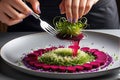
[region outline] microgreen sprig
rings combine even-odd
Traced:
[[[55,28],[59,33],[60,34],[64,36],[69,36],[67,35],[72,36],[76,36],[80,34],[82,30],[86,28],[87,24],[87,18],[84,17],[79,20],[77,21],[79,22],[73,23],[68,22],[66,18],[65,17],[61,17],[57,16],[59,17],[55,17],[53,21],[53,23],[55,27]]]

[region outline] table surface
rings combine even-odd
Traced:
[[[12,68],[12,67],[8,65],[0,58],[0,80],[49,80],[47,78],[43,78],[34,76],[27,74],[21,72]],[[7,42],[15,38],[25,35],[36,33],[37,32],[14,32],[12,33],[0,33],[0,47],[1,47]],[[98,77],[94,78],[86,79],[81,79],[84,80],[120,80],[120,73],[118,72],[114,73],[111,73],[111,74]],[[120,37],[120,30],[90,30],[92,31],[105,33],[113,35]],[[51,80],[53,80],[52,78]]]

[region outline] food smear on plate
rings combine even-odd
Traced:
[[[100,69],[104,68],[109,65],[112,61],[112,57],[111,57],[107,54],[104,52],[97,49],[91,49],[88,47],[83,47],[78,49],[77,56],[73,57],[72,54],[72,49],[70,48],[66,48],[59,46],[61,47],[51,47],[43,49],[39,49],[31,52],[22,59],[22,61],[26,67],[27,67],[33,70],[43,71],[52,72],[61,72],[68,73],[85,72],[96,71]]]

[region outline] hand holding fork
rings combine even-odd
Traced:
[[[47,32],[48,33],[54,36],[58,33],[56,29],[55,29],[50,25],[46,22],[41,19],[39,15],[33,12],[31,13],[33,17],[34,16],[36,19],[40,20],[40,24],[41,28]]]

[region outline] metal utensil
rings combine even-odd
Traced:
[[[33,17],[34,16],[36,19],[40,20],[40,24],[41,28],[47,32],[48,33],[52,35],[56,35],[58,33],[57,30],[56,30],[50,25],[45,21],[42,20],[39,15],[33,12],[31,13]]]

